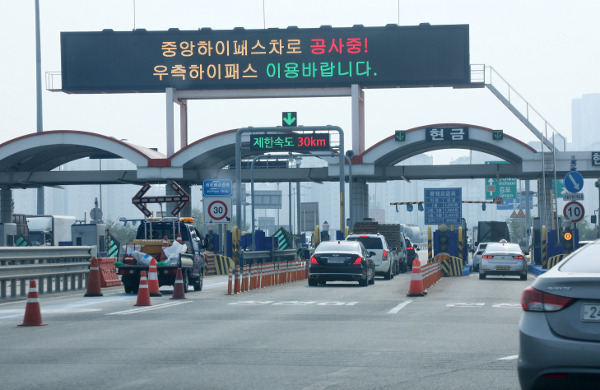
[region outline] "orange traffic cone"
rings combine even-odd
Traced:
[[[169,243],[168,238],[167,236],[164,236],[163,241],[160,257],[160,261],[163,261],[168,259],[165,253],[164,254],[164,249],[169,247]]]
[[[91,260],[90,270],[88,279],[86,295],[85,293],[84,297],[97,296],[104,296],[101,292],[101,286],[100,271],[98,261],[96,257],[93,257]]]
[[[424,289],[423,281],[421,271],[421,265],[419,260],[416,257],[413,263],[411,281],[409,289],[407,296],[424,296],[426,293]]]
[[[38,292],[37,285],[35,280],[30,280],[30,284],[23,323],[17,326],[43,326],[48,324],[42,322],[41,313],[38,297]]]
[[[174,286],[173,295],[171,299],[186,299],[185,295],[184,286],[181,267],[180,269],[179,267],[177,270],[176,278]]]
[[[183,244],[181,233],[177,233],[176,241],[180,244]]]
[[[137,302],[134,306],[151,306],[150,295],[148,289],[148,282],[146,274],[146,271],[141,271],[140,283],[138,291]]]
[[[152,297],[158,297],[162,296],[159,289],[158,275],[156,263],[156,259],[151,259],[149,268],[148,279],[148,283],[149,295]]]

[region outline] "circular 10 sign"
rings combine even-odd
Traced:
[[[585,213],[583,205],[580,202],[573,201],[566,204],[564,208],[563,213],[564,217],[574,222],[578,222],[583,219]]]

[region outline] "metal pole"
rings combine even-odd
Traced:
[[[349,226],[351,230],[354,223],[353,198],[352,200],[353,195],[352,188],[352,163],[350,158],[346,155],[345,154],[345,158],[348,163],[349,171],[349,176],[348,174],[349,182],[349,186],[348,184],[349,192],[349,197],[348,195],[349,201],[348,200],[349,205]]]
[[[301,221],[300,217],[301,209],[301,192],[300,194],[301,188],[300,181],[296,181],[296,195],[297,211],[296,215],[297,221],[297,234],[300,235],[301,233]],[[296,161],[296,168],[300,168],[301,160],[301,158],[297,158]]]
[[[37,132],[39,133],[43,132],[43,121],[42,98],[42,89],[41,66],[40,21],[39,0],[35,0],[35,26],[36,48],[36,105],[37,127]],[[37,214],[41,215],[45,214],[44,207],[45,200],[44,197],[44,187],[37,188]]]

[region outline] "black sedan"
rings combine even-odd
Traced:
[[[358,281],[361,286],[366,286],[369,284],[374,284],[375,278],[375,265],[373,260],[371,259],[372,253],[368,252],[362,243],[358,241],[343,241],[330,241],[322,242],[315,250],[310,261],[308,282],[309,286],[325,285],[327,281]]]
[[[418,258],[417,250],[419,250],[419,247],[413,244],[409,238],[406,238],[405,240],[407,252],[407,268],[408,270],[412,270],[412,266],[415,259]]]

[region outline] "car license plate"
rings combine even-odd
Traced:
[[[346,259],[344,258],[329,258],[328,261],[328,263],[345,263]]]
[[[510,270],[510,266],[496,266],[496,270]]]
[[[600,304],[584,304],[583,307],[582,320],[585,321],[593,321],[600,322]]]

